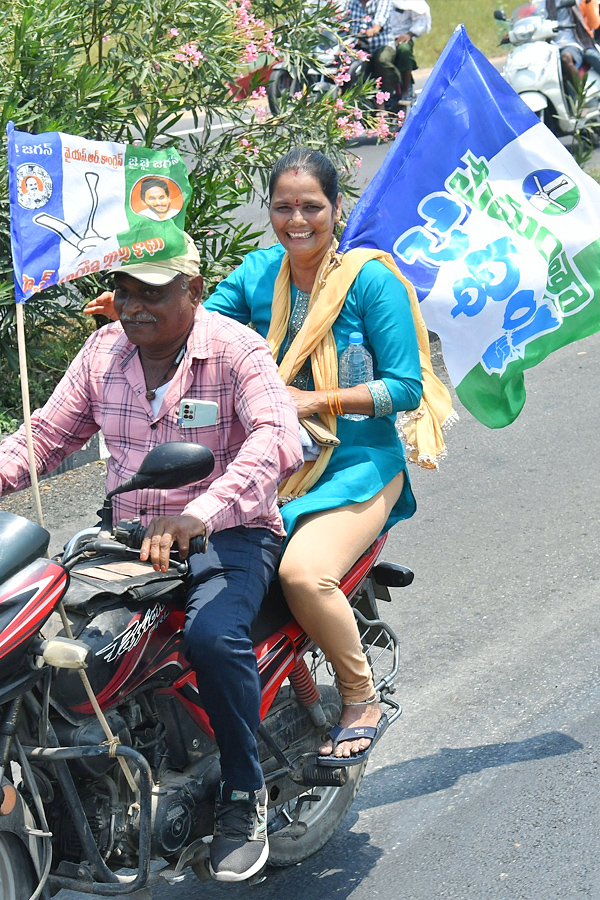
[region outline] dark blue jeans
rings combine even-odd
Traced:
[[[264,782],[257,751],[256,733],[260,720],[261,689],[257,663],[250,637],[250,629],[269,586],[280,557],[283,540],[266,529],[241,526],[211,534],[206,554],[191,555],[186,610],[185,653],[196,674],[200,699],[208,715],[220,750],[222,779],[230,789],[255,792]]]

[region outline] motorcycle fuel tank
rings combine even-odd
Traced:
[[[110,709],[142,687],[158,687],[171,683],[190,667],[183,655],[183,635],[184,615],[183,610],[174,606],[166,599],[161,598],[147,603],[122,602],[116,607],[98,612],[76,636],[89,647],[87,675],[102,709]],[[93,712],[77,672],[69,670],[58,670],[54,681],[52,694],[55,705],[70,722],[78,723]]]

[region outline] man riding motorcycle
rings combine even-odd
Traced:
[[[265,342],[251,330],[199,306],[202,289],[198,250],[188,236],[184,256],[121,268],[115,274],[115,308],[122,324],[112,324],[91,335],[45,406],[33,415],[34,446],[40,474],[55,468],[59,461],[101,429],[109,451],[107,489],[112,489],[135,472],[150,447],[183,437],[183,406],[203,397],[218,401],[218,420],[186,432],[188,437],[211,448],[217,461],[212,475],[202,483],[172,491],[138,490],[115,500],[119,518],[137,516],[148,529],[140,557],[166,572],[171,545],[177,543],[181,557],[186,558],[191,537],[211,535],[211,546],[207,554],[191,554],[186,611],[186,655],[196,671],[198,691],[219,745],[222,780],[216,806],[214,836],[210,850],[210,872],[219,881],[242,881],[259,871],[267,861],[266,792],[255,739],[259,721],[260,685],[250,631],[278,561],[284,532],[277,504],[277,484],[303,464],[296,412]],[[26,487],[29,481],[24,429],[0,443],[0,495]]]

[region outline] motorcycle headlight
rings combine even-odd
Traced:
[[[515,42],[523,43],[532,39],[536,29],[536,24],[526,20],[525,21],[519,22],[515,24],[512,30],[512,35]]]

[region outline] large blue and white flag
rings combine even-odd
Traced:
[[[537,364],[555,349],[600,330],[600,186],[582,171],[568,152],[469,40],[463,26],[457,27],[399,137],[351,215],[339,249],[377,247],[393,254],[402,272],[415,284],[425,324],[441,338],[444,361],[462,404],[490,428],[512,423],[525,403],[524,370]]]
[[[73,280],[88,274],[150,260],[178,256],[185,251],[184,223],[186,209],[191,193],[186,169],[176,149],[154,150],[122,143],[93,141],[56,131],[35,135],[16,131],[11,122],[7,128],[12,252],[17,302],[23,302],[36,293],[52,285]]]

